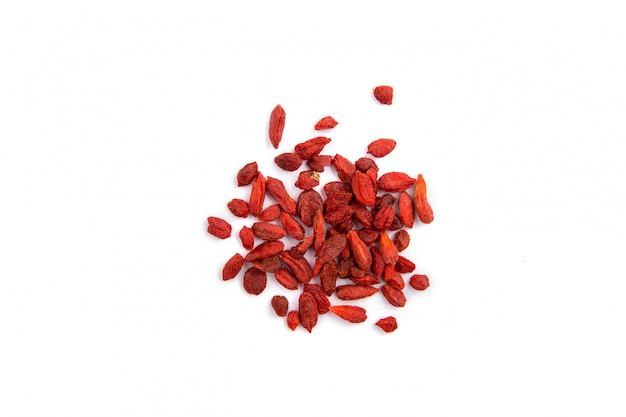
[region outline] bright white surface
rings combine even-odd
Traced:
[[[388,2],[335,3],[257,2],[43,2],[8,2],[0,11],[0,171],[2,260],[0,264],[0,416],[143,416],[356,415],[487,416],[624,415],[626,386],[624,278],[626,111],[626,31],[618,1],[438,2],[419,4]],[[222,263],[239,247],[236,239],[220,242],[205,233],[207,215],[227,215],[225,202],[248,193],[234,186],[234,175],[243,164],[254,159],[271,176],[274,152],[266,138],[267,118],[277,102],[288,112],[282,152],[315,135],[310,126],[328,113],[340,120],[327,151],[356,159],[371,139],[395,137],[399,147],[379,164],[383,168],[425,173],[436,218],[432,225],[414,228],[410,256],[431,279],[432,287],[424,293],[410,292],[406,308],[386,310],[381,297],[361,303],[371,309],[369,322],[354,326],[325,315],[311,336],[300,329],[292,334],[267,306],[275,286],[256,298],[243,293],[239,279],[224,283],[218,278]],[[394,311],[400,330],[387,336],[374,327],[376,312]],[[397,91],[392,107],[377,106],[371,97],[371,87],[392,84]]]

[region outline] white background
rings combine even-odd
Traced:
[[[619,1],[485,1],[391,2],[136,2],[4,2],[0,8],[0,416],[143,416],[358,415],[485,416],[626,415],[625,269],[625,247],[626,31]],[[248,189],[235,187],[235,174],[246,162],[257,160],[262,172],[289,180],[291,174],[274,170],[266,131],[270,110],[280,102],[288,113],[282,152],[315,135],[312,124],[329,113],[339,121],[326,152],[357,159],[371,140],[386,136],[398,140],[396,151],[380,161],[381,169],[425,174],[436,219],[431,225],[415,227],[407,254],[433,282],[424,293],[409,291],[405,309],[392,309],[379,297],[363,300],[371,318],[356,326],[326,314],[312,333],[289,331],[269,308],[269,298],[281,289],[272,284],[259,298],[244,293],[240,279],[221,282],[221,265],[240,247],[236,237],[222,242],[205,233],[207,215],[231,218],[224,205],[233,197],[247,198]],[[393,106],[380,106],[371,98],[372,87],[391,84],[396,92]],[[397,315],[400,329],[386,336],[372,322],[386,313]]]

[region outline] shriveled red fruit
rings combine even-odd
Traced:
[[[393,207],[394,206],[387,206],[382,209],[375,214],[373,221],[373,225],[376,229],[381,230],[388,230],[392,224],[395,217],[395,213]]]
[[[407,174],[402,172],[390,172],[382,175],[378,180],[377,184],[379,189],[383,191],[392,192],[401,192],[411,187],[415,184],[415,179],[411,177]]]
[[[296,207],[298,216],[304,225],[311,227],[313,226],[315,217],[318,211],[323,208],[323,201],[321,195],[314,189],[304,190],[298,197],[297,202],[297,207]]]
[[[372,258],[371,253],[367,245],[360,238],[358,233],[354,231],[350,231],[347,235],[347,238],[350,244],[351,253],[354,260],[357,266],[362,270],[369,271],[372,262]]]
[[[410,228],[412,228],[414,224],[414,209],[413,200],[409,194],[404,190],[399,196],[397,201],[398,207],[398,215],[399,219],[403,226]]]
[[[388,139],[382,138],[384,139],[379,139],[372,142],[368,145],[368,153],[376,157],[383,157],[387,155],[393,151],[396,146],[396,141],[392,139]]]
[[[382,104],[391,105],[393,100],[393,88],[390,86],[382,85],[374,88],[373,93],[376,100]]]
[[[284,110],[279,103],[273,110],[270,116],[269,131],[269,135],[270,141],[273,147],[277,149],[282,139],[286,116],[286,114]]]
[[[399,256],[398,251],[396,247],[391,240],[388,235],[384,230],[380,232],[379,244],[383,260],[385,264],[392,264],[397,262]]]
[[[381,289],[381,291],[386,300],[392,305],[396,307],[404,307],[406,302],[406,298],[402,291],[395,288],[389,285],[384,285]]]
[[[250,267],[244,274],[243,285],[246,292],[253,295],[258,295],[262,293],[266,287],[267,281],[267,276],[265,272],[258,269],[254,267]]]
[[[356,169],[364,173],[366,173],[369,169],[373,169],[375,171],[373,172],[378,172],[379,169],[376,163],[373,159],[367,157],[363,157],[358,159],[355,163],[355,165]]]
[[[376,199],[376,195],[375,184],[373,180],[367,175],[357,170],[353,175],[351,184],[354,195],[357,201],[365,206],[370,207],[374,206]]]
[[[313,272],[307,260],[300,253],[299,257],[294,255],[291,251],[285,251],[278,255],[283,262],[290,270],[295,278],[302,283],[308,283],[313,276]]]
[[[284,153],[276,156],[274,160],[277,166],[286,171],[294,171],[298,169],[302,164],[302,160],[297,154],[293,153]]]
[[[259,216],[263,210],[263,206],[265,198],[266,186],[267,182],[264,176],[259,172],[256,177],[252,184],[249,202],[249,212],[254,216]]]
[[[310,333],[311,333],[313,327],[317,324],[318,316],[317,304],[313,295],[309,292],[302,292],[299,298],[299,314],[300,322],[305,329]]]
[[[285,212],[281,212],[279,218],[281,223],[287,234],[297,240],[302,240],[304,237],[305,231],[303,227],[289,214]]]
[[[426,224],[431,223],[434,219],[433,211],[427,199],[426,188],[426,184],[423,178],[423,174],[419,174],[417,180],[415,188],[415,207],[419,218],[421,222]]]
[[[376,277],[380,277],[383,272],[385,265],[380,248],[376,246],[371,246],[372,259],[372,263],[371,270],[372,274]]]
[[[322,266],[320,273],[320,279],[321,285],[324,291],[327,296],[331,296],[335,292],[337,279],[338,275],[338,266],[336,260],[333,259]]]
[[[208,225],[207,232],[221,239],[225,239],[230,237],[232,229],[231,225],[223,219],[216,217],[207,217]]]
[[[254,261],[250,262],[254,265],[253,266],[262,271],[266,272],[270,272],[274,273],[281,269],[282,265],[281,261],[277,255],[271,255],[269,257]]]
[[[351,185],[341,181],[333,181],[326,183],[323,187],[324,192],[327,197],[337,192],[343,192],[352,193]]]
[[[407,231],[403,229],[395,233],[394,237],[393,241],[399,252],[403,251],[405,249],[409,246],[410,242],[410,236]]]
[[[222,277],[224,281],[229,280],[235,277],[243,267],[244,261],[243,256],[237,253],[227,261],[223,268]]]
[[[326,116],[317,122],[315,126],[315,130],[321,130],[334,128],[338,123],[334,118],[330,116]]]
[[[319,172],[323,172],[327,166],[330,166],[332,162],[332,157],[329,155],[314,155],[309,158],[307,165],[313,170]]]
[[[413,262],[406,258],[402,256],[399,256],[397,261],[395,265],[395,269],[400,273],[407,273],[412,272],[415,270],[416,266]]]
[[[248,216],[249,206],[247,202],[241,199],[232,199],[227,205],[228,208],[233,215],[244,218]]]
[[[396,319],[392,316],[388,316],[390,317],[383,318],[377,321],[375,324],[377,326],[387,333],[393,332],[398,328]]]
[[[293,331],[297,328],[300,323],[298,311],[294,310],[291,310],[287,315],[287,324],[289,328]]]
[[[300,143],[295,146],[295,153],[303,160],[307,160],[313,156],[319,154],[323,149],[331,140],[330,138],[326,137],[315,137],[304,142]]]
[[[250,250],[253,249],[254,245],[254,236],[251,228],[245,226],[244,225],[239,233],[239,236],[242,243],[242,245],[246,250]]]
[[[289,290],[297,290],[299,287],[299,282],[286,268],[282,268],[274,273],[275,278],[278,283],[284,287]]]
[[[270,206],[265,209],[259,214],[257,218],[261,221],[268,222],[278,219],[280,215],[281,211],[279,204],[275,204]]]
[[[353,283],[357,285],[365,286],[369,286],[376,285],[380,283],[379,279],[370,274],[366,274],[361,277],[354,277],[350,278]]]
[[[297,181],[295,183],[295,187],[305,190],[311,189],[319,184],[319,180],[320,176],[318,172],[310,170],[300,171]]]
[[[322,287],[316,284],[304,284],[303,290],[312,294],[315,299],[317,306],[319,314],[324,314],[328,312],[330,306],[330,302],[327,297]]]
[[[276,314],[280,317],[284,317],[287,315],[288,311],[289,304],[287,298],[281,295],[274,295],[271,301],[271,305]]]
[[[338,299],[345,300],[353,300],[365,298],[377,293],[379,289],[374,287],[357,285],[344,285],[336,287],[336,295]]]
[[[315,261],[315,265],[313,271],[313,275],[317,275],[323,265],[333,259],[337,258],[341,254],[347,243],[346,235],[340,234],[329,238],[324,241],[320,249]]]
[[[237,180],[238,186],[243,186],[248,185],[252,183],[256,177],[258,173],[258,166],[256,162],[252,162],[247,164],[239,170],[237,176]]]
[[[331,306],[329,310],[339,317],[347,321],[354,323],[359,323],[363,322],[367,319],[366,310],[362,307],[346,305],[340,305],[336,306]]]
[[[346,158],[338,154],[337,153],[333,159],[333,165],[335,169],[340,180],[347,183],[351,183],[352,177],[355,173],[356,169],[353,163]]]
[[[427,289],[429,286],[429,279],[427,275],[416,274],[411,277],[409,281],[409,285],[413,288],[421,291]]]
[[[266,222],[257,222],[252,225],[252,230],[255,236],[262,240],[268,240],[266,241],[282,239],[286,235],[286,231],[281,227],[275,224]]]
[[[272,177],[268,177],[266,187],[267,187],[267,191],[276,202],[281,206],[282,210],[288,213],[292,214],[296,214],[296,203],[294,199],[288,194],[282,181]]]
[[[268,241],[258,245],[258,246],[254,248],[246,255],[244,259],[246,262],[250,262],[266,258],[270,256],[275,255],[283,251],[284,247],[284,243],[280,241]]]

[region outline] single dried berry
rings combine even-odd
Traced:
[[[379,139],[372,142],[368,145],[368,153],[376,157],[383,157],[387,155],[394,150],[396,145],[396,141],[392,139]]]
[[[350,231],[347,235],[347,238],[350,244],[351,253],[354,260],[357,266],[361,269],[365,271],[369,271],[372,262],[372,258],[371,253],[367,245],[360,238],[358,233],[354,231]]]
[[[399,256],[397,248],[393,243],[385,231],[380,232],[379,244],[383,260],[385,264],[395,264],[397,261]]]
[[[277,149],[281,141],[285,123],[286,115],[285,111],[279,103],[273,110],[270,117],[269,130],[269,135],[270,141],[273,147]]]
[[[224,281],[229,280],[235,277],[243,267],[244,261],[243,257],[238,253],[237,253],[227,261],[223,268],[222,274],[222,278]]]
[[[239,233],[239,237],[241,241],[243,247],[247,250],[251,250],[254,246],[254,235],[252,231],[253,230],[246,226],[243,226]]]
[[[336,295],[338,299],[345,300],[353,300],[365,298],[377,293],[379,289],[374,287],[357,285],[344,285],[336,287]]]
[[[304,190],[308,190],[319,185],[320,176],[318,172],[310,170],[306,170],[299,173],[298,179],[295,183],[296,187]]]
[[[370,207],[374,206],[376,201],[376,197],[375,182],[367,175],[357,170],[352,178],[351,184],[354,195],[357,201],[365,206]]]
[[[344,305],[340,305],[336,306],[331,306],[329,310],[339,317],[347,321],[354,323],[359,323],[364,322],[367,318],[366,311],[363,307]]]
[[[415,188],[415,207],[419,218],[421,222],[426,224],[431,223],[434,219],[433,211],[427,199],[426,190],[426,185],[424,180],[422,174],[419,174],[417,180]]]
[[[267,276],[265,272],[258,269],[254,267],[251,267],[245,272],[243,281],[243,285],[246,292],[253,295],[258,295],[262,293],[266,287],[267,281]]]
[[[405,249],[409,246],[410,242],[410,237],[407,231],[405,230],[399,230],[395,235],[393,241],[399,252],[403,251]]]
[[[356,169],[364,173],[366,173],[369,169],[373,169],[375,171],[373,172],[378,172],[379,169],[376,163],[373,159],[367,157],[363,157],[358,159],[355,163],[355,165]]]
[[[399,196],[397,201],[398,205],[398,217],[402,225],[409,228],[412,228],[414,223],[414,211],[413,200],[409,194],[404,190]]]
[[[292,310],[287,315],[287,324],[289,328],[293,331],[297,328],[300,323],[298,311]]]
[[[340,191],[330,194],[323,203],[324,212],[330,212],[338,210],[346,206],[352,202],[353,196],[352,192],[347,192]]]
[[[270,206],[265,209],[259,214],[257,218],[261,221],[268,222],[278,219],[281,213],[281,210],[279,204],[275,204]]]
[[[338,175],[340,180],[347,183],[351,183],[352,177],[355,173],[356,169],[353,163],[346,158],[338,154],[337,153],[333,159],[333,165]]]
[[[288,310],[288,306],[289,304],[287,298],[281,295],[274,295],[271,301],[271,305],[276,314],[281,317],[285,317],[287,314]]]
[[[287,234],[297,240],[301,240],[304,238],[305,232],[304,228],[289,214],[285,212],[281,212],[279,219],[281,223]]]
[[[320,136],[308,140],[304,142],[300,143],[295,146],[295,153],[303,160],[309,160],[312,156],[317,155],[322,151],[326,144],[327,144],[332,140],[329,138]]]
[[[388,316],[390,317],[383,318],[377,321],[375,324],[377,326],[387,333],[393,332],[398,328],[396,319],[392,316]]]
[[[330,166],[332,162],[332,157],[329,155],[314,155],[309,158],[307,165],[313,170],[319,172],[323,172],[327,166]]]
[[[373,217],[371,212],[364,206],[360,203],[356,201],[351,203],[354,213],[354,218],[365,228],[370,228],[372,225]]]
[[[283,154],[276,156],[274,160],[277,166],[284,170],[289,171],[294,171],[298,169],[302,164],[302,160],[297,154],[293,153],[283,153]]]
[[[371,249],[372,257],[372,261],[371,272],[375,277],[379,277],[382,275],[385,265],[382,255],[381,250],[376,246],[372,246]]]
[[[318,313],[323,315],[329,311],[330,303],[322,287],[316,284],[304,284],[303,290],[312,294],[315,299],[317,305]]]
[[[389,86],[383,85],[382,86],[378,86],[374,88],[373,92],[374,96],[381,104],[390,105],[392,104],[393,96],[393,88]]]
[[[303,254],[313,245],[314,241],[314,235],[310,235],[306,237],[301,241],[300,241],[298,245],[296,246],[297,250]]]
[[[404,289],[405,283],[402,277],[398,271],[394,270],[393,265],[389,264],[390,265],[386,265],[385,271],[383,273],[383,280],[390,286],[398,290]],[[389,273],[387,273],[388,267],[392,267],[389,269]]]
[[[391,192],[401,192],[411,187],[415,184],[415,179],[414,179],[405,173],[399,172],[388,172],[390,173],[383,174],[378,180],[377,184],[379,189],[384,191]]]
[[[413,262],[406,258],[402,256],[399,256],[397,261],[395,265],[395,269],[400,273],[407,273],[412,272],[415,270],[416,266]]]
[[[323,201],[321,196],[315,189],[310,189],[302,192],[298,197],[296,210],[299,218],[306,226],[311,227],[313,226],[315,217],[318,211],[323,208]]]
[[[323,188],[325,195],[328,197],[337,192],[345,192],[350,193],[352,192],[350,184],[340,181],[332,181],[325,184]]]
[[[292,214],[296,214],[296,203],[294,199],[288,194],[282,181],[272,177],[267,177],[267,191],[275,201],[279,204],[283,211]]]
[[[260,244],[249,252],[244,259],[246,262],[250,262],[263,259],[282,252],[284,248],[284,243],[280,241],[269,241]]]
[[[238,172],[237,177],[238,186],[243,186],[248,185],[252,183],[256,177],[258,173],[258,166],[256,162],[252,162],[247,164]]]
[[[223,219],[216,217],[207,217],[208,225],[207,232],[221,239],[225,239],[230,237],[232,229],[231,225]]]
[[[381,289],[381,291],[386,300],[392,305],[396,307],[404,307],[406,302],[406,298],[401,290],[394,288],[389,285],[384,285]]]
[[[320,273],[320,279],[321,285],[324,291],[327,296],[331,296],[335,292],[337,279],[338,275],[338,266],[336,260],[333,259],[322,266]]]
[[[330,116],[326,116],[317,122],[315,126],[315,130],[321,130],[334,128],[338,123],[334,118]]]
[[[300,253],[299,257],[295,256],[291,251],[285,251],[278,255],[285,265],[290,269],[294,276],[299,282],[304,283],[308,283],[313,276],[313,272],[310,265],[306,259]]]
[[[393,206],[386,206],[378,212],[375,216],[373,220],[373,225],[376,229],[381,230],[385,230],[389,229],[392,223],[395,218],[395,214]]]
[[[379,279],[370,274],[366,274],[360,277],[354,277],[350,278],[350,279],[354,284],[364,286],[371,286],[376,285],[380,283]]]
[[[427,276],[428,275],[424,275],[416,274],[411,277],[409,281],[409,285],[413,288],[421,291],[427,289],[429,286],[429,280]]]
[[[318,318],[318,314],[317,305],[314,296],[309,292],[302,292],[299,298],[299,314],[300,322],[305,329],[311,334],[312,329],[317,323]]]
[[[280,259],[277,255],[273,255],[266,258],[259,260],[251,262],[256,268],[265,272],[269,272],[274,273],[281,269],[282,265]]]
[[[324,230],[324,219],[321,210],[318,210],[314,218],[313,227],[314,244],[313,245],[315,254],[318,255],[323,244],[325,239]]]
[[[342,234],[337,235],[326,239],[322,244],[316,259],[315,264],[313,271],[313,275],[317,275],[323,265],[333,259],[337,258],[341,253],[344,249],[347,243],[346,236]]]
[[[227,205],[228,209],[230,210],[232,214],[238,217],[247,218],[249,210],[249,206],[247,202],[241,199],[232,199]]]
[[[285,268],[282,268],[274,273],[275,278],[278,283],[284,287],[289,290],[297,290],[299,286],[298,280]]]
[[[266,186],[266,180],[264,176],[259,172],[256,177],[256,178],[252,184],[249,202],[249,212],[254,216],[259,216],[263,210],[263,206],[265,198]]]
[[[277,240],[287,235],[286,234],[285,230],[279,226],[271,223],[263,222],[257,222],[252,225],[252,230],[255,236],[262,240]]]

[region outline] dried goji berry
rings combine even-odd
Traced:
[[[392,104],[393,96],[393,89],[391,86],[381,85],[383,86],[378,86],[374,88],[373,92],[374,96],[381,104],[390,105]]]
[[[303,290],[311,293],[315,299],[317,306],[319,314],[324,314],[329,311],[330,303],[322,287],[316,284],[304,284]]]
[[[254,265],[253,266],[262,271],[266,272],[270,272],[274,273],[281,269],[282,265],[281,261],[277,255],[271,255],[269,257],[254,261],[250,262]]]
[[[380,283],[379,279],[370,274],[366,274],[360,277],[353,277],[349,279],[354,283],[354,284],[362,286],[371,286],[376,285]]]
[[[396,319],[392,316],[388,316],[390,317],[383,318],[378,320],[375,324],[377,326],[387,333],[393,332],[398,328]]]
[[[288,194],[282,181],[272,177],[267,177],[267,191],[276,202],[281,206],[282,210],[288,213],[292,214],[296,214],[296,203],[294,199]]]
[[[337,153],[333,159],[333,165],[335,169],[340,180],[347,183],[351,183],[352,177],[355,173],[356,169],[353,163],[346,158],[338,154]]]
[[[260,244],[254,248],[246,255],[244,259],[246,262],[250,262],[266,258],[270,256],[275,255],[283,251],[284,247],[284,243],[280,241],[269,241]]]
[[[278,283],[284,287],[289,290],[297,290],[299,286],[298,280],[285,268],[282,268],[274,273],[275,278]]]
[[[258,295],[262,293],[266,287],[267,280],[267,276],[265,272],[258,269],[254,267],[250,267],[244,274],[243,285],[246,292],[253,295]]]
[[[287,315],[287,324],[289,328],[293,331],[297,328],[300,323],[298,311],[292,310],[294,311],[290,311]]]
[[[270,206],[265,209],[259,214],[257,218],[261,221],[268,222],[278,219],[280,215],[281,211],[279,204],[275,204]]]
[[[390,239],[388,235],[384,230],[380,232],[379,244],[383,260],[385,264],[393,264],[397,261],[399,256],[398,251],[396,247]]]
[[[317,306],[314,296],[309,292],[304,292],[300,294],[299,301],[299,314],[300,322],[305,329],[310,333],[312,329],[317,323],[318,317],[318,313]]]
[[[207,232],[221,239],[225,239],[230,237],[232,229],[231,225],[223,219],[216,217],[207,217],[208,225]]]
[[[399,230],[394,236],[394,237],[393,241],[399,252],[403,251],[405,249],[409,246],[410,242],[410,237],[407,231],[405,230]]]
[[[326,116],[317,122],[315,126],[315,130],[321,130],[334,128],[338,123],[334,118],[330,116]]]
[[[365,298],[377,293],[380,289],[373,287],[369,286],[353,285],[343,285],[337,287],[335,292],[337,297],[342,300],[353,300]]]
[[[379,169],[376,163],[373,159],[367,157],[363,157],[358,159],[355,163],[355,165],[356,169],[364,173],[366,173],[369,169],[373,169],[375,171],[373,172],[378,172]]]
[[[239,233],[239,236],[242,243],[242,245],[246,250],[250,250],[253,249],[254,245],[254,235],[251,228],[245,226],[244,225]]]
[[[251,184],[257,176],[258,172],[258,166],[256,162],[252,162],[247,164],[238,171],[237,178],[238,186],[242,186]]]
[[[277,149],[281,141],[285,123],[286,115],[285,111],[279,103],[273,110],[270,116],[269,131],[269,135],[270,141],[273,147]]]
[[[323,201],[321,196],[315,189],[310,189],[302,192],[298,197],[296,210],[299,218],[305,225],[311,227],[313,226],[315,217],[318,211],[323,208]]]
[[[368,145],[368,153],[376,157],[383,157],[387,155],[392,152],[396,145],[396,141],[392,139],[379,139],[372,142]]]
[[[320,272],[320,279],[321,285],[323,289],[327,296],[331,296],[335,292],[337,279],[338,275],[338,268],[336,260],[333,259],[323,265]]]
[[[287,235],[286,234],[285,230],[279,226],[271,223],[263,222],[257,222],[252,225],[252,230],[255,236],[260,239],[269,241],[272,240],[277,240]]]
[[[320,137],[313,138],[301,143],[297,144],[294,149],[296,154],[303,160],[307,160],[313,156],[319,154],[323,149],[331,140],[331,138],[325,137]]]
[[[372,259],[371,272],[375,277],[379,277],[382,275],[385,265],[382,255],[381,250],[376,246],[371,246]]]
[[[316,276],[322,265],[339,256],[347,244],[347,240],[345,235],[340,234],[329,238],[324,241],[320,249],[315,262],[315,266],[313,271]]]
[[[281,295],[274,295],[271,301],[271,305],[276,314],[281,317],[285,317],[287,315],[288,309],[289,304],[287,298]]]
[[[319,180],[320,176],[318,172],[310,170],[300,171],[297,181],[295,183],[296,187],[304,190],[308,190],[319,185]]]
[[[398,203],[398,216],[401,223],[404,227],[412,228],[414,223],[414,213],[413,200],[409,194],[404,190],[399,196],[397,201]]]
[[[418,290],[424,290],[428,288],[429,286],[429,279],[427,275],[423,275],[417,274],[411,277],[409,281],[409,285],[415,289]]]
[[[293,153],[284,153],[276,156],[274,160],[277,166],[284,170],[289,171],[294,171],[298,169],[302,164],[302,160],[297,154]]]
[[[411,187],[415,184],[415,180],[406,173],[398,172],[390,172],[382,175],[378,180],[377,184],[379,189],[384,191],[393,192],[401,192]]]
[[[224,281],[229,280],[235,277],[243,267],[244,261],[243,257],[238,253],[237,253],[227,261],[223,268],[222,274],[222,278]]]
[[[327,197],[337,192],[346,192],[352,194],[351,185],[341,181],[332,181],[327,183],[323,187],[324,192]]]
[[[281,223],[287,234],[297,240],[302,240],[304,237],[305,231],[303,227],[289,214],[285,212],[281,212],[279,218]]]
[[[347,321],[354,323],[359,323],[364,322],[367,318],[366,311],[363,307],[344,305],[340,305],[336,306],[331,306],[329,310],[339,317]]]
[[[327,166],[330,166],[332,162],[332,157],[329,155],[314,155],[309,158],[307,165],[313,170],[319,172],[323,172]]]
[[[310,265],[307,260],[303,257],[295,257],[290,251],[285,251],[278,255],[280,258],[291,271],[297,280],[303,283],[308,283],[313,276],[313,272]]]
[[[267,182],[264,176],[259,172],[256,177],[252,184],[249,202],[249,212],[254,216],[258,216],[263,210],[263,206],[265,198],[266,184]]]
[[[363,228],[358,231],[359,236],[361,239],[368,247],[372,245],[379,237],[379,233],[377,230],[370,228]]]
[[[392,305],[398,307],[404,307],[406,302],[406,298],[401,290],[394,288],[389,285],[385,285],[381,288],[381,292],[387,301]]]
[[[374,186],[374,181],[367,175],[357,170],[353,175],[351,184],[354,195],[357,201],[365,206],[370,207],[375,205],[376,199],[376,192]]]
[[[382,209],[378,211],[373,220],[373,225],[376,229],[381,230],[385,230],[389,229],[395,217],[395,213],[393,207],[394,206],[387,206]]]
[[[372,262],[372,258],[371,253],[367,245],[362,241],[357,232],[351,231],[347,233],[347,238],[350,244],[350,249],[354,260],[357,266],[361,269],[365,271],[369,271]]]
[[[419,174],[417,180],[415,188],[415,207],[419,218],[421,222],[426,224],[431,223],[434,219],[433,211],[427,199],[426,190],[426,185],[424,180],[422,174]]]
[[[248,216],[249,209],[249,205],[246,201],[239,199],[233,199],[226,205],[231,212],[235,216],[244,218]]]
[[[406,258],[402,256],[399,256],[397,261],[395,265],[395,269],[400,273],[407,273],[411,272],[415,270],[416,266],[413,262]]]

